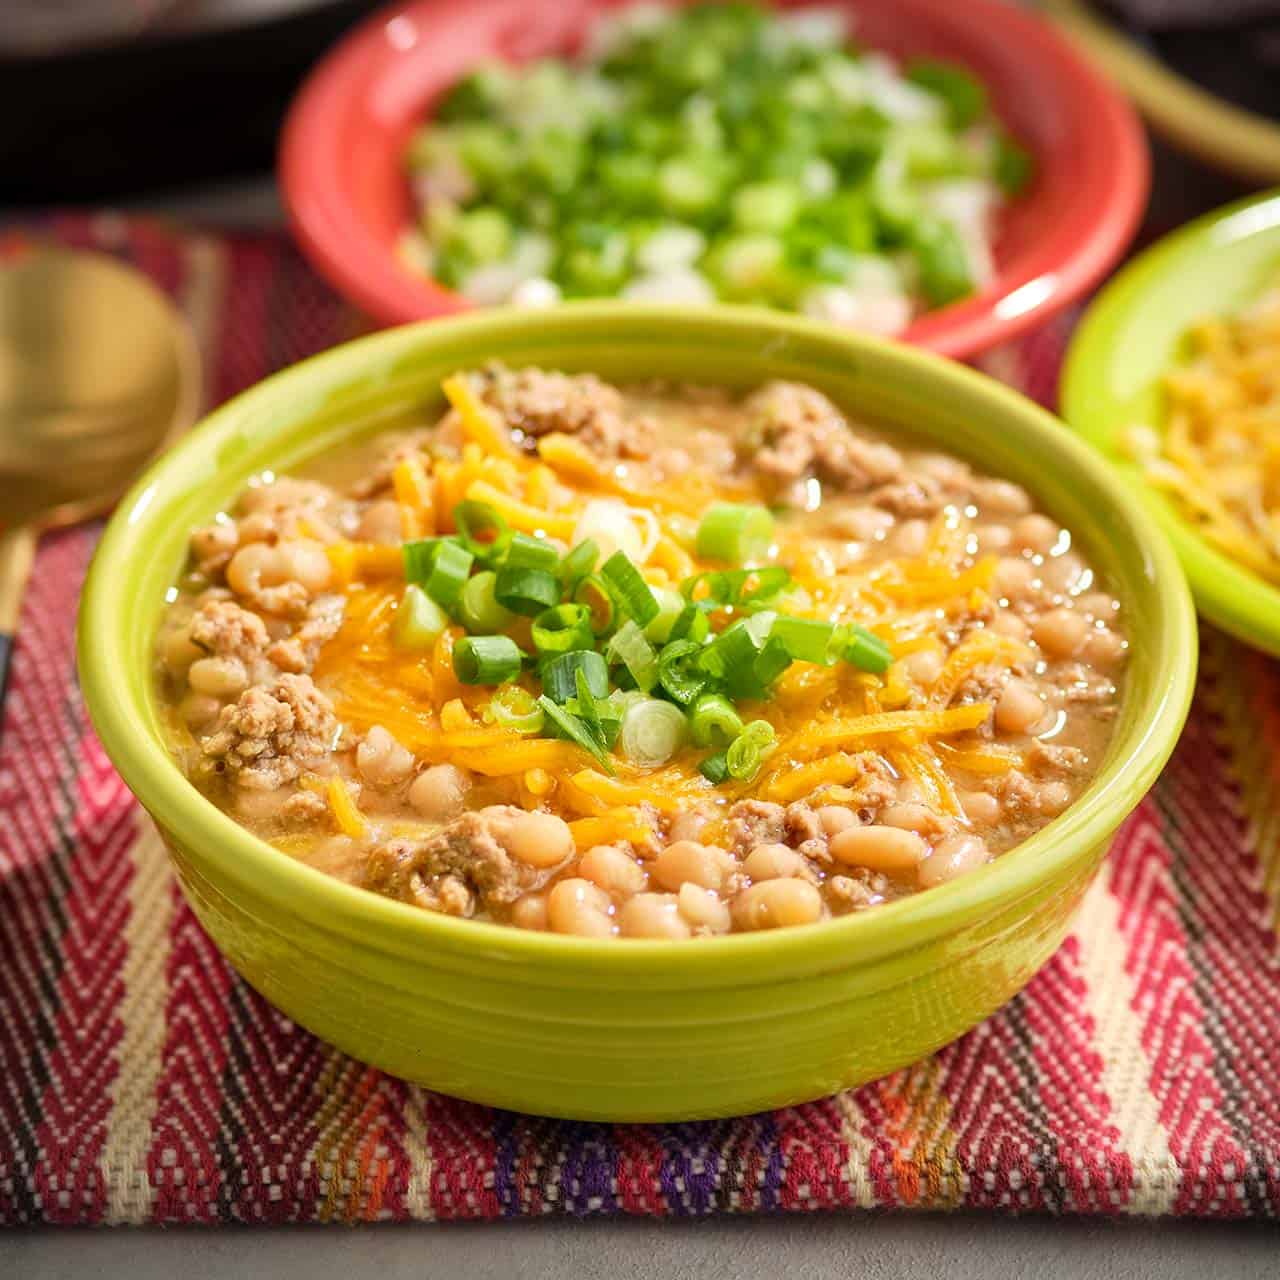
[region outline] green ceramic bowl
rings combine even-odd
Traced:
[[[1152,488],[1119,446],[1124,431],[1135,424],[1159,425],[1163,416],[1161,380],[1165,372],[1182,357],[1188,327],[1207,314],[1225,312],[1242,305],[1280,280],[1280,193],[1273,191],[1223,208],[1193,222],[1155,244],[1119,273],[1091,305],[1071,342],[1060,387],[1064,418],[1112,461],[1126,490],[1138,496],[1164,525],[1184,566],[1200,612],[1210,621],[1250,644],[1280,657],[1280,591],[1212,546],[1188,523],[1165,495]]]
[[[724,308],[689,311],[604,303],[538,313],[499,311],[391,331],[344,346],[276,376],[220,409],[139,481],[109,524],[85,589],[80,622],[81,677],[92,716],[111,757],[165,835],[181,885],[206,929],[247,981],[299,1023],[359,1058],[449,1094],[527,1112],[611,1122],[713,1117],[796,1103],[880,1076],[949,1042],[1012,996],[1056,949],[1117,825],[1134,808],[1170,753],[1186,714],[1196,662],[1194,619],[1183,577],[1166,542],[1094,453],[1029,401],[981,375],[927,354],[764,312]],[[224,817],[185,780],[164,748],[151,677],[152,644],[165,595],[184,561],[187,531],[233,500],[250,476],[264,468],[286,469],[409,412],[436,409],[442,375],[493,357],[629,379],[658,376],[747,387],[774,376],[809,381],[867,420],[910,431],[1029,486],[1080,538],[1123,600],[1134,651],[1114,741],[1096,781],[1074,806],[1014,853],[955,883],[862,915],[807,928],[687,943],[594,941],[538,934],[430,914],[344,885],[285,856]]]

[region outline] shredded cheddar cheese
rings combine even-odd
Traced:
[[[464,376],[456,375],[444,380],[441,387],[449,402],[459,416],[464,436],[487,453],[500,456],[504,454],[513,455],[516,451],[509,434],[492,412],[480,399]]]
[[[408,457],[397,463],[392,472],[393,490],[400,508],[402,533],[406,541],[434,534],[435,529],[433,488],[421,460],[416,457]]]
[[[327,785],[327,796],[334,819],[340,831],[353,839],[361,839],[366,833],[366,824],[351,795],[343,779],[335,777]]]
[[[776,681],[767,700],[740,708],[744,719],[763,718],[775,728],[776,743],[754,782],[713,785],[698,770],[709,750],[685,745],[665,764],[645,770],[613,755],[609,777],[573,742],[548,736],[525,736],[492,723],[486,711],[494,689],[460,684],[453,669],[453,649],[465,632],[449,625],[428,651],[403,651],[394,642],[393,627],[404,575],[400,548],[341,540],[327,547],[336,587],[347,592],[342,628],[322,648],[315,675],[329,692],[341,721],[362,732],[380,724],[414,755],[417,766],[450,762],[475,774],[487,803],[512,803],[530,810],[552,804],[568,819],[579,850],[601,843],[651,840],[656,815],[673,816],[713,798],[722,808],[747,795],[782,804],[818,795],[845,804],[878,760],[915,783],[940,812],[961,813],[948,770],[994,776],[1021,766],[1021,757],[980,737],[993,711],[987,700],[958,703],[967,681],[987,665],[1004,669],[1031,656],[1027,645],[978,627],[951,651],[941,637],[947,620],[986,605],[997,561],[989,555],[972,562],[971,522],[951,510],[933,521],[921,552],[839,569],[822,543],[782,525],[777,534],[777,557],[791,572],[801,616],[865,626],[887,645],[895,661],[879,676],[840,661],[830,666],[796,661]],[[640,571],[649,584],[671,588],[714,565],[698,560],[676,518],[699,514],[708,502],[746,496],[716,476],[675,474],[657,495],[629,485],[625,463],[609,470],[573,436],[551,433],[536,440],[536,458],[515,452],[505,426],[463,378],[453,378],[445,388],[462,433],[459,455],[401,459],[392,472],[392,487],[405,519],[425,536],[452,530],[452,509],[465,498],[489,504],[514,530],[570,542],[587,503],[605,492],[656,514],[656,537]],[[903,659],[929,651],[942,659],[936,680],[909,677]],[[515,618],[506,630],[524,652],[533,652],[530,618]],[[351,802],[348,812],[330,789],[329,800],[338,821],[365,821]],[[732,610],[720,610],[710,620],[716,629],[733,622]],[[533,694],[540,688],[528,672],[519,681]]]
[[[643,843],[652,837],[652,828],[636,810],[619,809],[603,815],[580,818],[568,823],[577,851],[584,852],[595,845],[619,842]]]
[[[514,528],[523,532],[535,534],[540,533],[566,540],[571,537],[577,522],[576,517],[536,507],[512,497],[498,489],[490,482],[483,480],[475,480],[467,487],[465,496],[471,500],[488,503]]]
[[[1280,290],[1275,290],[1236,316],[1204,319],[1189,332],[1190,360],[1166,374],[1164,385],[1167,414],[1162,435],[1147,427],[1132,428],[1127,441],[1130,453],[1141,463],[1149,480],[1166,493],[1201,534],[1232,559],[1272,583],[1280,584]]]

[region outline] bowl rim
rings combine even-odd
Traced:
[[[999,31],[999,44],[1016,43],[1024,57],[1037,59],[1072,84],[1070,111],[1089,117],[1101,191],[1082,233],[1061,260],[1028,279],[1018,279],[918,317],[898,338],[956,358],[967,358],[1031,329],[1087,292],[1112,268],[1136,233],[1146,206],[1151,182],[1150,154],[1141,122],[1129,101],[1053,25],[1002,0],[966,0],[965,15],[975,30]],[[469,301],[430,278],[415,278],[398,262],[396,254],[354,214],[337,165],[341,148],[339,123],[352,96],[377,81],[387,60],[388,32],[441,10],[454,10],[478,0],[398,0],[358,24],[312,70],[291,103],[281,133],[277,164],[278,181],[293,235],[316,268],[335,288],[383,324],[399,324],[476,309]],[[908,0],[919,9],[952,9],[951,0]]]
[[[1199,610],[1209,620],[1250,645],[1280,657],[1280,591],[1211,544],[1143,474],[1141,468],[1117,452],[1111,437],[1116,422],[1097,410],[1092,390],[1098,365],[1126,328],[1129,316],[1151,286],[1168,277],[1190,252],[1213,253],[1218,236],[1225,231],[1226,244],[1235,244],[1259,234],[1276,234],[1280,226],[1280,189],[1273,189],[1221,206],[1161,238],[1128,263],[1093,299],[1073,334],[1061,369],[1060,402],[1064,419],[1107,458],[1128,487],[1158,519],[1178,554]],[[1238,233],[1231,229],[1232,220],[1238,220]]]
[[[928,352],[756,308],[723,308],[717,313],[617,302],[582,302],[541,314],[497,309],[447,321],[406,326],[350,342],[277,373],[224,404],[140,477],[106,526],[82,593],[77,652],[85,701],[107,755],[163,831],[172,831],[261,903],[388,955],[467,967],[516,964],[576,985],[626,979],[631,985],[683,989],[705,982],[738,986],[751,974],[814,973],[884,959],[935,941],[1028,896],[1110,835],[1148,789],[1172,751],[1191,703],[1197,652],[1194,610],[1177,558],[1153,520],[1131,501],[1101,456],[1035,403],[983,374]],[[563,937],[427,912],[352,886],[295,860],[239,825],[196,790],[148,724],[145,693],[137,698],[115,673],[130,666],[130,637],[118,616],[131,559],[148,554],[147,529],[165,505],[154,501],[162,491],[190,492],[185,455],[214,450],[235,437],[243,420],[268,421],[273,403],[292,402],[321,374],[328,386],[350,386],[372,367],[433,342],[515,332],[546,324],[607,329],[622,344],[629,326],[694,336],[712,326],[746,352],[764,340],[807,342],[806,363],[821,349],[852,364],[864,356],[933,388],[940,398],[951,393],[1024,433],[1043,457],[1065,462],[1111,506],[1146,567],[1144,594],[1151,594],[1153,635],[1143,637],[1143,650],[1157,670],[1146,714],[1132,727],[1124,752],[1111,757],[1080,799],[1028,841],[971,875],[878,908],[800,928],[724,936],[686,947],[663,940],[606,941]]]

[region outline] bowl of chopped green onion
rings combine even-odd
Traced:
[[[938,0],[851,0],[822,6],[613,4],[577,0],[555,6],[408,3],[386,11],[353,33],[317,68],[292,109],[281,149],[281,182],[303,250],[335,285],[380,321],[394,324],[492,304],[538,308],[592,296],[690,307],[729,302],[793,311],[841,327],[893,336],[962,358],[1021,331],[1088,289],[1123,252],[1145,203],[1149,166],[1134,113],[1044,23],[997,0],[954,6]]]

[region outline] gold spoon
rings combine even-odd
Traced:
[[[140,273],[102,254],[39,247],[0,267],[0,718],[19,607],[40,533],[97,515],[112,506],[144,462],[192,422],[199,406],[201,381],[199,356],[188,325],[169,301]]]

